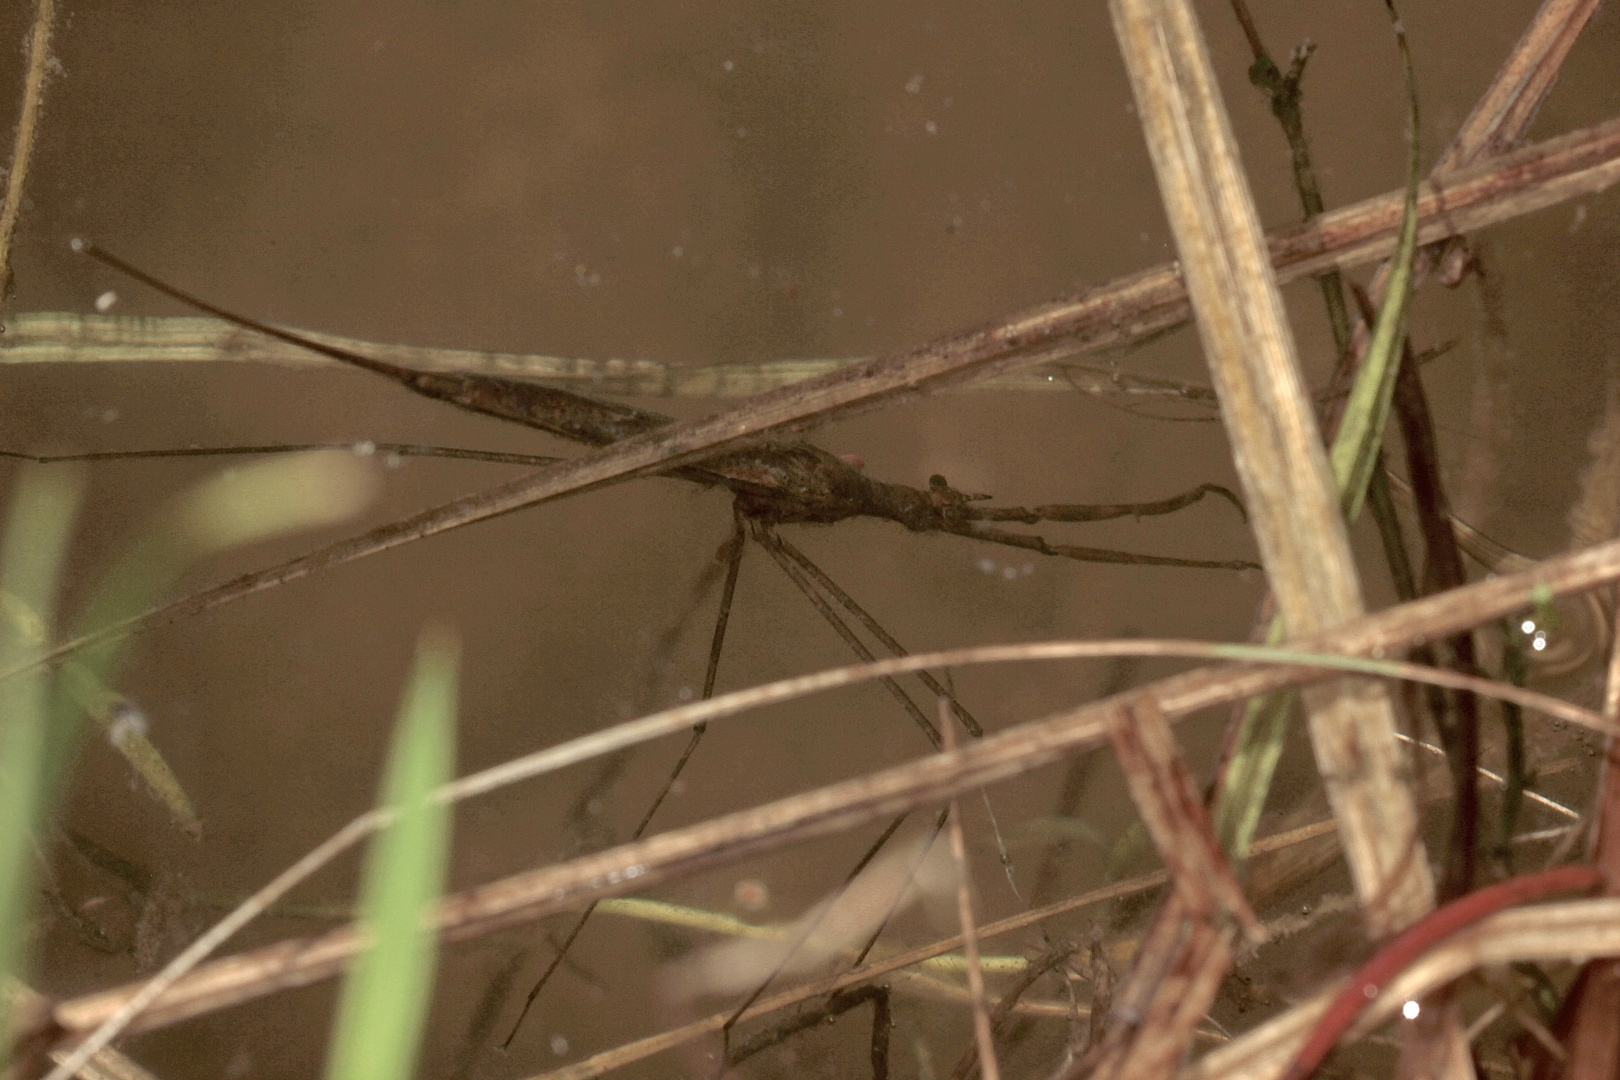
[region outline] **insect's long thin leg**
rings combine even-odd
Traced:
[[[1044,555],[1067,557],[1078,561],[1125,565],[1168,566],[1210,569],[1243,570],[1261,569],[1259,564],[1249,560],[1204,560],[1142,554],[1076,545],[1050,543],[1038,535],[1015,533],[969,521],[948,524],[946,531],[958,535],[1038,552]]]
[[[415,444],[374,442],[369,440],[355,442],[171,448],[128,451],[106,451],[53,455],[37,455],[0,449],[0,458],[44,464],[175,458],[185,458],[292,453],[325,450],[349,451],[363,456],[388,455],[403,457],[442,458],[530,466],[544,466],[564,460],[560,457]]]
[[[873,654],[823,597],[782,549],[780,540],[772,530],[755,521],[753,529],[755,539],[773,558],[789,578],[805,595],[825,619],[860,659],[869,663],[875,659]],[[918,725],[935,749],[942,747],[941,737],[934,725],[893,678],[885,678],[879,680]]]
[[[711,644],[702,697],[705,701],[712,695],[741,564],[746,538],[741,515],[735,518],[735,527],[725,581]],[[502,1045],[503,1050],[509,1049],[536,999],[567,956],[573,944],[595,911],[597,905],[594,901],[582,912],[550,963],[529,992],[518,1017]],[[706,731],[707,724],[694,725],[688,743],[633,833],[632,840],[640,839],[686,767]]]
[[[889,1044],[892,1025],[889,989],[885,986],[868,984],[838,991],[817,1006],[803,1011],[757,1034],[727,1053],[724,1058],[726,1068],[733,1068],[759,1053],[778,1045],[801,1032],[832,1022],[844,1013],[870,1000],[874,1007],[871,1043],[872,1080],[887,1080]]]
[[[722,1035],[728,1048],[731,1030],[740,1018],[758,999],[780,974],[800,947],[814,934],[837,901],[836,894],[832,902],[825,907],[817,918],[810,920],[773,970],[732,1013],[722,1028]],[[896,817],[870,846],[847,875],[839,888],[839,896],[871,862],[899,829],[910,814],[904,813]]]
[[[869,632],[897,657],[908,656],[908,652],[884,627],[810,559],[784,538],[776,533],[776,540],[781,546],[782,550],[848,611],[856,617]],[[917,672],[920,681],[938,698],[945,698],[950,701],[954,713],[966,731],[974,737],[983,737],[983,728],[961,703],[936,679],[927,671]]]

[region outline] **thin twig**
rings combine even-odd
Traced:
[[[988,1011],[983,974],[980,964],[978,935],[975,921],[972,880],[968,865],[959,801],[953,797],[948,804],[947,829],[951,853],[957,869],[956,901],[966,964],[966,973],[972,1005],[973,1026],[981,1073],[985,1080],[1000,1080],[999,1066],[995,1052],[994,1037]],[[957,750],[950,698],[942,696],[937,700],[945,754],[952,754]]]
[[[874,407],[888,399],[934,391],[1073,354],[1077,347],[1106,347],[1149,330],[1177,324],[1186,316],[1185,295],[1176,267],[1165,264],[1070,300],[1043,305],[999,323],[884,359],[856,365],[760,396],[706,418],[661,428],[282,563],[168,603],[58,646],[36,662],[46,665],[88,645],[174,622],[304,576],[455,528],[607,484],[684,465],[767,432],[791,430]],[[1620,119],[1545,142],[1427,185],[1420,201],[1420,241],[1431,242],[1601,190],[1620,179]],[[1394,193],[1348,207],[1271,236],[1271,256],[1283,281],[1317,272],[1326,265],[1351,266],[1386,256],[1392,248],[1403,195]]]
[[[0,299],[9,298],[13,291],[14,277],[12,265],[13,244],[22,206],[24,186],[37,133],[47,71],[51,65],[50,44],[54,21],[54,0],[37,0],[36,12],[26,49],[27,63],[22,104],[15,138],[4,203],[0,208]]]
[[[532,871],[446,899],[438,916],[447,939],[464,939],[667,880],[678,874],[890,816],[908,807],[1025,773],[1100,742],[1121,699],[1117,696],[1002,732],[946,758],[937,756],[541,870]],[[1330,646],[1346,653],[1399,652],[1416,642],[1528,606],[1531,596],[1596,586],[1620,577],[1620,543],[1612,543],[1364,618],[1299,647]],[[288,942],[222,961],[196,972],[142,1018],[142,1028],[161,1025],[277,990],[330,977],[343,969],[357,944],[352,929],[345,928],[316,939]],[[1171,720],[1248,695],[1269,692],[1307,676],[1297,669],[1243,669],[1189,672],[1131,692],[1151,695]],[[787,686],[802,692],[855,682],[855,668],[788,681],[768,693],[740,693],[670,711],[657,719],[679,730],[749,704],[785,699]],[[126,1008],[150,984],[138,984],[58,1006],[55,1019],[68,1031],[86,1031]],[[965,650],[884,662],[858,674],[892,674],[922,666],[951,666],[992,655],[997,650]],[[441,794],[445,799],[469,798],[534,770],[499,767],[456,782]],[[1042,656],[1042,645],[999,650],[1003,658]],[[1144,649],[1142,641],[1110,643],[1116,655]],[[229,935],[210,932],[211,947]],[[1264,651],[1228,646],[1252,657]],[[1108,654],[1088,644],[1081,652]],[[247,920],[232,915],[233,928]],[[1456,680],[1453,672],[1433,675]]]

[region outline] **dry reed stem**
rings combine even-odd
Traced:
[[[0,208],[0,300],[7,298],[12,290],[13,275],[11,260],[14,238],[20,216],[24,185],[29,168],[43,100],[45,79],[50,63],[50,43],[54,22],[54,0],[38,0],[35,17],[27,44],[26,53],[28,59],[20,116],[16,132],[4,203]]]
[[[1229,122],[1196,18],[1186,0],[1114,0],[1112,9],[1215,386],[1268,580],[1289,633],[1297,637],[1355,617],[1365,610],[1332,475],[1299,367],[1293,340]],[[1341,684],[1312,688],[1304,696],[1312,741],[1369,931],[1375,938],[1400,928],[1433,905],[1433,886],[1418,830],[1417,809],[1402,777],[1394,711],[1382,688]]]
[[[436,797],[451,804],[667,734],[764,705],[835,687],[882,678],[886,672],[914,671],[929,667],[1063,657],[1099,657],[1124,654],[1213,658],[1225,647],[1203,643],[1130,639],[1116,642],[1054,642],[1031,645],[978,647],[841,668],[745,690],[633,721],[510,761],[459,779],[438,790]],[[358,816],[248,898],[172,960],[88,1038],[91,1043],[103,1046],[160,994],[290,890],[390,820],[387,811],[374,810]],[[1521,706],[1582,725],[1605,730],[1601,717],[1573,705],[1510,685],[1399,662],[1373,661],[1369,673],[1429,681],[1515,701]],[[1270,656],[1270,662],[1290,662],[1294,656]]]
[[[1522,962],[1555,962],[1577,957],[1620,957],[1620,898],[1603,898],[1533,906],[1502,912],[1448,938],[1384,986],[1346,1037],[1358,1039],[1398,1013],[1405,1001],[1419,1000],[1476,968]],[[1180,1080],[1277,1080],[1346,980],[1339,980],[1293,1008],[1210,1053],[1180,1073]]]
[[[1592,962],[1584,970],[1570,994],[1575,995],[1567,1043],[1569,1062],[1564,1074],[1565,1080],[1613,1080],[1620,1071],[1620,1027],[1614,1020],[1620,1013],[1620,961],[1612,959]],[[1620,895],[1620,740],[1612,735],[1605,742],[1605,753],[1593,816],[1595,831],[1592,853],[1596,865],[1607,872],[1606,892],[1611,898]],[[1620,717],[1620,625],[1616,626],[1604,690],[1603,715],[1610,718]]]
[[[953,755],[939,755],[563,863],[506,878],[444,899],[437,916],[446,940],[465,940],[604,898],[631,893],[674,878],[804,840],[843,831],[923,803],[937,803],[963,791],[1018,776],[1099,744],[1107,736],[1112,710],[1136,695],[1149,695],[1169,720],[1298,683],[1319,673],[1306,669],[1237,667],[1224,670],[1200,669],[995,734]],[[1297,646],[1354,655],[1401,653],[1426,638],[1452,633],[1530,606],[1535,598],[1583,590],[1620,579],[1620,541],[1358,619]],[[340,973],[357,947],[351,927],[320,936],[281,943],[202,966],[169,989],[131,1029],[158,1027]],[[69,1032],[88,1032],[126,1004],[143,983],[64,1002],[53,1011],[56,1022]],[[951,654],[908,659],[936,664]]]
[[[1295,637],[1362,615],[1360,588],[1332,474],[1302,376],[1282,299],[1201,28],[1188,0],[1110,0],[1111,12],[1238,472],[1267,578],[1283,621]],[[1422,849],[1415,804],[1401,776],[1393,710],[1384,689],[1340,681],[1306,691],[1304,699],[1312,741],[1368,928],[1376,935],[1400,927],[1433,904],[1433,885]],[[1065,1074],[1152,1080],[1172,1075],[1191,1045],[1192,1030],[1211,1004],[1232,960],[1233,932],[1194,889],[1183,886],[1161,911],[1125,990],[1126,1012],[1138,1021],[1133,1029],[1112,1023],[1102,1048]],[[1207,837],[1167,835],[1159,844],[1173,875],[1195,849],[1216,845],[1206,823]],[[1129,744],[1115,747],[1123,765],[1133,758]]]
[[[1545,0],[1488,87],[1434,166],[1435,174],[1450,171],[1485,157],[1493,157],[1512,149],[1522,137],[1540,104],[1555,83],[1565,58],[1597,7],[1600,0]]]
[[[625,1044],[533,1078],[531,1080],[586,1080],[722,1030],[735,1013],[729,1009],[687,1025]],[[755,1019],[770,1013],[911,967],[959,948],[963,939],[959,936],[906,951],[856,969],[765,998],[749,1007],[741,1019]],[[981,940],[1007,933],[1086,907],[1161,887],[1168,881],[1163,871],[1147,874],[977,928]]]
[[[1184,293],[1174,266],[1164,266],[1132,276],[1074,299],[1040,305],[997,324],[956,335],[891,357],[855,364],[802,383],[762,394],[705,418],[661,427],[290,560],[173,601],[61,645],[36,661],[46,665],[89,645],[180,620],[307,575],[436,534],[533,505],[685,464],[767,433],[800,430],[812,424],[873,408],[884,401],[938,390],[1073,354],[1078,340],[1097,348],[1177,324],[1186,315]],[[1533,146],[1477,169],[1426,184],[1420,200],[1420,240],[1427,243],[1605,188],[1620,179],[1620,119]],[[1277,234],[1270,248],[1286,279],[1310,274],[1332,264],[1350,265],[1382,257],[1392,251],[1403,195],[1397,192],[1339,210]]]
[[[148,1070],[118,1050],[109,1047],[101,1049],[79,1068],[76,1074],[82,1080],[159,1080]],[[9,998],[13,1009],[26,1014],[48,1011],[51,1001],[26,985],[8,977],[0,985],[0,993]],[[47,1055],[51,1061],[59,1064],[67,1059],[67,1053],[61,1050],[53,1050]],[[20,1060],[29,1048],[12,1047],[13,1052],[21,1048],[22,1054],[16,1055],[13,1065],[21,1069]]]
[[[648,396],[735,396],[767,387],[778,393],[807,382],[879,379],[881,386],[839,390],[831,408],[843,408],[912,390],[930,391],[1005,379],[1026,388],[1017,373],[1042,359],[1014,353],[1021,345],[996,345],[1017,327],[1042,340],[1068,339],[1067,348],[1053,350],[1048,360],[1117,347],[1184,322],[1189,315],[1175,264],[1162,264],[1072,296],[1025,310],[994,327],[976,329],[882,360],[788,361],[682,369],[647,361],[594,360],[402,346],[299,331],[312,339],[425,370],[517,375],[592,386],[604,392]],[[1430,178],[1420,203],[1420,239],[1426,244],[1502,222],[1604,189],[1620,178],[1620,134],[1612,121],[1542,142],[1469,169]],[[213,319],[116,317],[65,313],[16,315],[0,348],[0,363],[253,361],[295,366],[330,366],[337,363]],[[1391,252],[1403,193],[1391,192],[1270,233],[1267,240],[1280,282],[1291,282],[1334,266],[1348,268],[1381,259]],[[1181,391],[1139,382],[1138,377],[1090,372],[1098,381],[1079,385],[1083,392],[1118,392],[1121,376],[1128,392]]]
[[[956,899],[970,999],[975,1044],[981,1073],[985,1080],[1000,1080],[1000,1069],[995,1051],[993,1027],[990,1020],[975,921],[972,878],[969,870],[959,799],[951,798],[947,805],[946,829],[951,853],[956,870]],[[944,755],[956,752],[955,724],[950,699],[942,695],[937,701]]]
[[[1139,814],[1168,872],[1185,913],[1201,922],[1236,917],[1253,944],[1264,938],[1259,922],[1221,850],[1203,806],[1202,799],[1180,753],[1166,719],[1149,698],[1128,701],[1115,714],[1109,736],[1118,763]]]
[[[651,360],[595,359],[381,343],[296,328],[295,333],[319,343],[421,371],[470,373],[536,379],[590,393],[651,398],[741,398],[803,382],[871,358],[803,359],[688,365]],[[217,318],[193,316],[121,316],[67,312],[32,312],[13,315],[0,342],[0,364],[189,363],[249,362],[295,368],[347,368],[339,362],[283,341],[271,339]],[[1149,375],[1136,375],[1100,366],[1065,363],[1058,369],[1022,370],[956,387],[961,390],[1074,393],[1153,399],[1213,401],[1209,389]]]

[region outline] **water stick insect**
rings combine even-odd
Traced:
[[[1170,499],[1150,503],[1096,506],[990,507],[936,476],[926,488],[884,483],[810,444],[777,442],[721,455],[675,471],[676,478],[732,492],[739,517],[750,523],[773,554],[783,554],[799,570],[798,584],[826,595],[827,608],[844,607],[882,649],[898,650],[898,643],[840,587],[776,531],[779,526],[804,523],[829,524],[865,515],[897,523],[917,532],[947,533],[1066,558],[1163,566],[1241,568],[1251,565],[1242,560],[1204,560],[1132,554],[1054,542],[1004,526],[1043,522],[1080,522],[1170,513],[1213,493],[1231,498],[1230,493],[1214,485],[1202,485]],[[368,361],[365,357],[346,355],[340,357],[381,372],[417,391],[470,408],[480,407],[532,427],[597,445],[667,422],[665,416],[527,384],[483,377],[422,375]],[[457,451],[456,455],[523,464],[547,460],[514,455]],[[373,448],[385,452],[440,454],[446,452],[384,444]],[[705,687],[712,686],[720,636],[718,632]],[[734,545],[729,578],[735,588],[735,560],[742,548]],[[918,723],[931,742],[937,737],[925,720]],[[958,708],[965,725],[974,725],[966,709]],[[189,457],[200,452],[188,448],[175,454]],[[938,694],[942,687],[932,681],[928,692]]]

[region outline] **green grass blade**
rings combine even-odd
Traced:
[[[46,752],[51,673],[43,670],[0,684],[0,977],[17,971],[21,961],[23,931],[33,893],[34,831],[52,796]],[[0,663],[9,668],[26,662],[49,645],[58,574],[82,490],[82,473],[59,470],[29,470],[22,473],[0,550],[0,591],[5,617],[0,617]],[[0,1069],[5,1065],[8,995],[0,993]]]
[[[414,1073],[421,1031],[431,997],[436,957],[435,933],[426,919],[443,887],[448,854],[450,807],[428,796],[453,773],[458,658],[456,645],[447,633],[430,630],[423,633],[394,734],[387,767],[382,804],[395,812],[395,821],[370,844],[360,900],[360,925],[370,941],[345,980],[326,1070],[327,1080],[405,1080]]]
[[[98,584],[83,612],[71,622],[69,636],[75,636],[150,608],[198,560],[244,545],[345,520],[368,502],[374,484],[366,464],[347,452],[329,450],[227,470],[189,488],[158,513]],[[140,724],[117,722],[131,713],[125,700],[108,688],[116,679],[127,641],[86,652],[63,666],[53,708],[50,753],[55,774],[66,770],[82,719],[89,715],[180,828],[195,837],[203,827],[182,785]]]
[[[1387,1],[1404,69],[1408,101],[1408,164],[1404,206],[1397,246],[1381,301],[1378,319],[1346,407],[1344,418],[1329,455],[1345,518],[1352,523],[1358,518],[1387,426],[1404,339],[1416,248],[1418,187],[1421,178],[1418,103],[1414,71],[1404,29],[1392,5]]]

